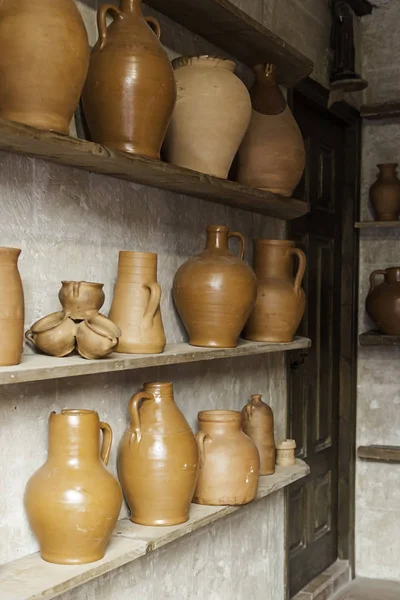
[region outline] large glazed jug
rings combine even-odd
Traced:
[[[199,466],[198,451],[194,435],[183,415],[174,402],[172,383],[146,383],[143,390],[131,398],[129,405],[130,422],[120,444],[118,462],[118,473],[126,499],[131,510],[131,520],[142,525],[175,525],[187,521],[189,517],[189,509],[197,479]]]
[[[173,287],[174,301],[189,335],[189,344],[196,346],[227,348],[236,347],[239,335],[254,305],[256,294],[256,279],[253,271],[243,260],[245,241],[241,233],[229,231],[228,226],[207,226],[207,239],[205,249],[198,255],[190,259],[180,267],[175,276]],[[228,246],[228,240],[233,237],[239,238],[241,246],[238,257],[231,253]]]
[[[122,503],[122,493],[118,482],[108,471],[105,466],[108,462],[112,440],[112,432],[109,425],[100,421],[97,413],[91,410],[77,409],[65,409],[59,414],[51,413],[49,421],[49,445],[47,462],[29,479],[25,493],[25,507],[31,527],[39,542],[42,559],[59,564],[82,564],[100,560],[104,555],[118,517]],[[100,452],[100,431],[103,431],[103,444]]]
[[[271,407],[262,401],[261,395],[251,395],[251,401],[246,404],[242,411],[242,428],[245,434],[249,436],[257,447],[260,457],[260,475],[272,475],[275,471],[275,450],[274,427],[274,419]]]
[[[1,338],[0,349],[0,366],[6,366],[15,365],[20,362],[23,348],[24,324],[24,297],[22,284],[17,264],[21,249],[2,247],[0,250],[0,334]]]
[[[244,337],[249,340],[263,342],[291,342],[305,312],[306,298],[301,286],[306,266],[306,259],[302,250],[296,248],[294,242],[286,240],[254,240],[254,268],[257,279],[257,299],[244,331]],[[299,263],[296,276],[293,277],[293,256],[297,256]]]
[[[154,17],[143,17],[141,4],[141,0],[121,0],[119,9],[111,4],[103,4],[98,11],[98,22],[99,38],[92,52],[89,71],[82,98],[86,118],[92,138],[95,141],[120,150],[153,158],[160,158],[160,150],[173,110],[176,98],[176,87],[173,70],[167,55],[159,41],[160,35],[160,25]],[[107,28],[106,19],[108,12],[114,21]]]
[[[200,454],[200,468],[198,480],[193,500],[195,503],[209,505],[239,505],[251,502],[256,496],[258,484],[260,463],[258,450],[249,437],[244,434],[241,428],[241,413],[237,411],[225,410],[209,410],[198,413],[199,431],[196,436]]]
[[[400,212],[400,182],[397,176],[398,163],[388,163],[386,164],[378,164],[379,174],[376,182],[371,186],[369,194],[371,203],[374,209],[378,221],[394,221],[398,220]]]
[[[85,27],[74,0],[3,0],[0,5],[0,118],[6,119],[46,130],[67,134],[74,111],[78,103],[89,65],[89,45]]]
[[[370,276],[370,287],[366,301],[366,309],[369,315],[375,322],[379,330],[383,333],[389,335],[400,335],[400,267],[392,267],[386,269],[373,271]],[[380,284],[376,285],[376,277],[383,274],[384,280]]]
[[[119,255],[118,275],[109,317],[121,330],[122,334],[116,351],[123,353],[159,353],[163,352],[166,342],[160,307],[161,289],[157,281],[157,254],[137,252],[121,251]]]

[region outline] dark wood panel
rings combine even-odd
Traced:
[[[372,330],[366,332],[359,335],[359,341],[361,346],[400,346],[400,336],[388,335],[383,334],[378,331]]]
[[[357,453],[359,458],[379,462],[396,463],[400,463],[400,446],[369,445],[371,446],[363,446],[359,447]]]
[[[387,102],[368,105],[362,105],[360,112],[362,117],[367,119],[376,120],[391,118],[395,118],[400,116],[400,101],[395,101],[391,102]]]
[[[351,7],[358,16],[364,16],[370,14],[371,14],[373,6],[372,5],[369,1],[365,0],[346,0],[347,4]]]

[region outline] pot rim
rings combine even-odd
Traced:
[[[236,422],[241,421],[241,413],[240,411],[225,409],[212,409],[208,410],[203,410],[198,413],[198,421],[201,422],[225,423],[228,422]]]
[[[281,239],[283,240],[271,239],[255,239],[254,242],[255,245],[282,245],[286,246],[293,247],[295,246],[295,242],[291,240]]]
[[[96,415],[97,411],[89,409],[85,409],[77,408],[78,409],[70,408],[65,408],[60,411],[60,413],[53,412],[52,414],[58,416],[89,416]]]
[[[61,281],[62,285],[67,284],[83,284],[91,286],[104,287],[104,283],[95,282],[81,281],[63,280]]]
[[[175,58],[172,62],[172,66],[175,70],[188,65],[197,64],[207,63],[210,65],[211,61],[214,61],[214,65],[211,66],[224,68],[232,72],[234,72],[236,68],[236,63],[232,60],[212,55],[204,54],[205,55],[187,56],[183,56]]]
[[[387,166],[388,167],[398,167],[399,163],[393,162],[389,162],[387,163],[378,163],[377,166],[379,168]]]

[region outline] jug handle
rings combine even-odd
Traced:
[[[100,7],[97,14],[97,23],[99,35],[100,45],[100,50],[102,49],[106,41],[107,29],[106,17],[108,12],[112,13],[112,18],[123,17],[123,14],[120,9],[115,6],[111,4],[105,4]]]
[[[306,265],[306,257],[304,253],[301,249],[297,248],[292,248],[289,250],[290,254],[297,256],[299,263],[294,283],[294,290],[297,295],[301,294],[300,293],[302,281],[305,273]]]
[[[239,239],[240,241],[240,249],[238,254],[239,258],[243,259],[246,246],[246,244],[244,236],[239,232],[229,232],[228,235],[228,239],[235,237]]]
[[[103,438],[101,450],[101,459],[106,466],[108,464],[111,448],[113,436],[112,430],[109,424],[105,422],[100,422],[99,427],[103,434]]]
[[[31,329],[30,329],[26,331],[24,335],[25,335],[26,340],[35,345],[35,342],[33,337],[33,333]]]
[[[150,290],[150,297],[146,308],[143,317],[144,319],[148,319],[152,322],[158,309],[160,304],[161,294],[161,288],[158,283],[154,282],[143,286]]]
[[[200,468],[202,468],[204,464],[206,459],[205,448],[205,442],[207,439],[210,440],[212,439],[210,435],[203,431],[199,431],[195,436],[198,447],[200,460]]]
[[[147,16],[146,18],[145,16],[145,20],[149,26],[153,31],[157,37],[159,39],[160,39],[161,33],[161,28],[159,23],[157,19],[151,16]]]
[[[248,403],[245,407],[245,411],[248,421],[250,422],[251,420],[254,408],[253,404],[252,403]]]
[[[140,391],[131,398],[129,404],[129,412],[131,424],[132,432],[136,437],[137,442],[140,442],[142,433],[141,431],[141,427],[139,411],[139,405],[141,401],[146,400],[154,400],[154,395],[143,391]]]
[[[385,270],[379,269],[381,270],[376,270],[371,273],[370,278],[370,288],[369,292],[371,292],[374,290],[375,286],[375,276],[380,275],[386,276],[386,270]]]

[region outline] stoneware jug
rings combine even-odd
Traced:
[[[189,509],[198,476],[199,460],[197,447],[194,435],[183,415],[174,402],[172,383],[146,383],[143,390],[132,397],[129,404],[130,423],[121,441],[118,460],[118,473],[126,499],[131,510],[131,520],[142,525],[157,526],[175,525],[187,521],[189,517]]]
[[[249,340],[263,342],[291,342],[305,312],[306,298],[301,286],[306,266],[306,259],[302,250],[296,248],[294,242],[287,240],[254,240],[254,268],[257,279],[257,299],[244,331],[244,337]],[[297,276],[293,277],[293,256],[298,258]]]
[[[31,327],[25,334],[26,339],[42,352],[51,356],[62,357],[66,356],[74,350],[76,343],[76,337],[78,324],[63,312],[55,312],[40,319],[35,323]]]
[[[77,327],[76,340],[77,349],[80,355],[87,359],[100,359],[109,356],[117,347],[119,338],[121,335],[121,330],[111,320],[100,314],[98,314],[94,317],[81,322]]]
[[[0,5],[0,118],[25,124],[41,129],[67,134],[69,130],[69,125],[78,102],[87,73],[89,61],[89,45],[85,27],[74,0],[3,0]]]
[[[99,8],[97,17],[99,37],[91,55],[89,72],[83,93],[83,105],[89,129],[93,140],[113,148],[157,159],[160,155],[160,150],[173,110],[176,98],[176,87],[173,70],[167,55],[160,42],[160,25],[154,17],[142,17],[142,0],[120,0],[120,9],[110,4],[105,4]],[[108,28],[106,22],[107,12],[113,19]]]
[[[256,297],[256,279],[253,271],[243,260],[245,245],[244,237],[239,232],[230,232],[227,226],[207,226],[207,239],[205,249],[198,255],[190,259],[180,267],[175,276],[173,287],[173,297],[178,311],[189,335],[189,343],[195,346],[229,348],[236,347],[240,333],[254,305]],[[227,244],[230,238],[239,238],[240,248],[238,257],[231,253]]]
[[[176,58],[173,62],[178,90],[178,97],[164,145],[165,154],[168,162],[183,167],[223,178],[227,178],[230,167],[248,126],[251,115],[251,102],[247,88],[234,73],[236,64],[232,61],[208,56]]]
[[[274,419],[271,407],[262,401],[261,395],[251,395],[251,401],[242,409],[242,428],[244,433],[249,436],[256,446],[259,452],[260,460],[260,475],[272,475],[275,471],[275,451],[274,428]]]
[[[160,308],[161,289],[157,281],[157,254],[137,252],[121,251],[119,254],[118,275],[111,307],[109,317],[122,331],[117,350],[118,352],[127,353],[162,353],[166,343]]]
[[[290,196],[302,177],[305,164],[305,151],[302,135],[296,122],[276,81],[276,74],[274,65],[267,64],[254,67],[256,78],[255,84],[251,90],[252,108],[252,115],[250,125],[239,150],[239,161],[237,179],[240,183],[253,187],[262,189],[286,196]]]
[[[366,301],[366,309],[368,314],[375,322],[380,332],[389,335],[400,335],[400,267],[393,267],[385,269],[373,271],[370,276],[370,287]],[[383,275],[384,280],[376,286],[376,276]]]
[[[276,447],[276,464],[279,466],[286,467],[295,466],[296,462],[295,454],[296,444],[295,440],[291,439],[286,439],[279,443]]]
[[[0,366],[7,366],[19,364],[21,358],[23,347],[24,325],[24,297],[21,279],[18,268],[18,258],[21,252],[21,249],[2,247],[0,250],[0,334],[1,338],[0,349]]]
[[[65,409],[59,414],[51,413],[49,421],[49,445],[47,462],[29,479],[25,493],[25,507],[31,527],[38,540],[42,558],[48,562],[60,564],[82,564],[100,560],[104,555],[118,517],[122,503],[122,493],[118,482],[108,471],[105,466],[108,462],[112,440],[112,432],[109,424],[100,422],[96,411],[79,409]],[[100,431],[104,432],[102,447],[100,452]]]
[[[198,480],[193,500],[195,503],[209,505],[239,505],[251,502],[256,496],[258,485],[260,462],[258,450],[249,437],[245,435],[241,429],[241,412],[228,410],[206,410],[198,413],[199,431],[196,436],[200,455],[200,468]]]
[[[378,221],[393,221],[398,220],[400,212],[400,182],[397,176],[397,170],[398,164],[394,163],[378,164],[379,174],[376,182],[370,187],[370,199]]]
[[[82,320],[96,316],[104,303],[105,297],[102,283],[98,283],[82,281],[62,281],[62,286],[59,292],[59,300],[63,307],[65,314],[73,319]]]

